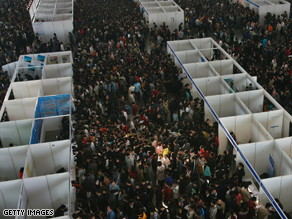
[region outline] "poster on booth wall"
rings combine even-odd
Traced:
[[[44,65],[45,58],[46,57],[42,55],[38,55],[36,61],[36,66],[40,66]]]
[[[51,56],[50,59],[50,64],[58,64],[58,57],[56,56]]]
[[[57,105],[58,115],[66,115],[70,113],[70,94],[66,94],[62,95],[57,95],[56,98]]]
[[[39,97],[38,101],[40,105],[40,108],[42,117],[58,116],[57,115],[57,108],[56,101],[54,96],[47,96],[45,97]]]
[[[34,23],[33,26],[34,32],[39,34],[40,35],[44,35],[45,33],[43,25],[43,23],[39,22],[41,23]]]
[[[270,177],[274,177],[274,170],[275,164],[274,160],[271,155],[270,153],[269,155],[269,169],[268,176]]]
[[[63,55],[62,58],[62,62],[65,63],[70,63],[70,55]]]

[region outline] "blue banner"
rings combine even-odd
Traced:
[[[70,114],[70,94],[62,94],[64,95],[50,96],[38,97],[38,104],[36,108],[35,118],[48,117],[52,116],[65,115]]]
[[[43,97],[39,97],[38,99],[39,105],[40,103],[41,116],[44,117],[57,116],[57,106],[55,96],[47,96]]]
[[[58,95],[56,96],[57,108],[58,115],[66,115],[70,113],[70,94],[66,94],[62,95]]]
[[[274,167],[275,163],[274,165],[274,160],[271,155],[270,153],[269,156],[269,171],[268,176],[270,177],[274,177]]]
[[[33,129],[31,135],[31,140],[30,144],[36,144],[40,143],[40,139],[42,131],[42,127],[43,121],[42,119],[37,119],[39,120],[35,120]]]

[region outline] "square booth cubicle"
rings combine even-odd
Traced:
[[[172,33],[176,28],[177,30],[179,26],[182,22],[184,28],[184,12],[174,1],[170,1],[150,0],[136,0],[137,5],[143,13],[145,20],[149,22],[149,28],[153,28],[156,23],[157,27],[161,26],[165,23],[166,27],[167,25],[169,29]]]
[[[173,61],[180,71],[180,78],[183,78],[184,85],[188,84],[190,85],[192,97],[202,99],[204,103],[205,122],[209,118],[211,126],[216,121],[218,125],[218,130],[219,144],[218,153],[222,154],[226,150],[229,145],[233,146],[237,164],[242,161],[246,169],[246,175],[244,180],[252,179],[254,183],[253,189],[254,193],[261,203],[270,202],[282,218],[287,218],[274,200],[277,198],[283,203],[289,203],[288,199],[292,194],[284,194],[284,190],[290,190],[288,183],[292,175],[292,153],[291,126],[292,118],[290,114],[284,110],[282,106],[257,83],[257,78],[251,76],[225,51],[211,38],[203,38],[197,39],[174,41],[167,42],[167,51]],[[284,210],[288,212],[292,212],[291,205],[285,205]],[[269,173],[269,177],[265,179],[261,179],[264,173]],[[232,138],[231,131],[236,137]]]
[[[64,43],[64,44],[69,42],[69,32],[73,32],[73,4],[74,4],[72,0],[33,0],[32,5],[29,11],[32,24],[34,32],[34,34],[39,33],[40,39],[43,43],[49,42],[54,36],[55,32],[59,41]]]
[[[71,147],[71,114],[74,109],[72,101],[73,87],[72,55],[71,52],[62,52],[58,53],[51,53],[27,55],[20,57],[15,69],[10,86],[5,97],[1,111],[0,134],[1,142],[4,148],[0,149],[0,205],[1,209],[11,208],[12,209],[52,209],[56,210],[61,204],[65,204],[69,209],[65,218],[69,218],[74,208],[75,197],[71,181],[76,179],[75,166],[73,154]],[[8,185],[12,188],[10,196],[4,190]],[[23,167],[23,176],[20,180],[19,171]],[[30,216],[26,215],[27,218],[35,218]]]
[[[259,20],[262,26],[263,24],[264,26],[265,19],[265,15],[266,17],[267,13],[275,14],[277,18],[278,15],[281,15],[280,16],[286,13],[287,14],[287,18],[289,18],[290,12],[290,3],[284,0],[243,0],[238,2],[242,2],[245,7],[248,7],[256,12],[260,13],[259,14]]]

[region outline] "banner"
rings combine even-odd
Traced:
[[[40,143],[40,137],[42,132],[42,128],[43,120],[41,119],[37,119],[39,120],[35,120],[33,129],[31,135],[31,140],[30,144],[35,144]]]
[[[70,94],[66,94],[62,95],[58,95],[56,96],[57,108],[58,115],[65,115],[70,113]]]
[[[268,176],[270,177],[274,177],[274,160],[271,155],[270,153],[269,155],[269,171]]]
[[[39,22],[41,23],[33,23],[33,26],[34,32],[39,34],[40,35],[44,35],[45,33],[43,25],[43,23]]]
[[[44,117],[56,116],[58,115],[57,111],[57,107],[56,100],[55,96],[46,96],[44,97],[40,97],[38,98],[38,102],[40,106],[41,116]]]

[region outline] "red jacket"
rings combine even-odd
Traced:
[[[137,114],[138,108],[136,104],[135,104],[132,109],[132,112],[134,116]]]
[[[167,202],[171,200],[172,198],[172,191],[171,187],[164,187],[163,191],[164,195],[164,201]]]

